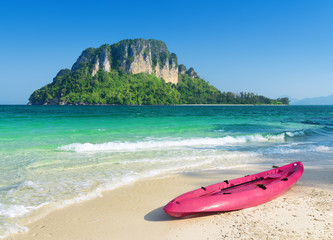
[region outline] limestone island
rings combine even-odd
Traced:
[[[200,77],[192,67],[188,69],[182,64],[178,64],[177,54],[169,52],[166,45],[163,41],[151,39],[127,39],[111,45],[105,44],[97,48],[88,48],[83,51],[71,69],[61,69],[51,83],[33,92],[29,99],[29,105],[104,105],[110,104],[125,105],[166,105],[189,104],[289,104],[289,98],[271,99],[251,93],[240,92],[242,93],[222,92]]]

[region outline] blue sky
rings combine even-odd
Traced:
[[[179,63],[195,69],[199,75],[222,91],[251,92],[274,98],[284,95],[299,99],[309,97],[327,96],[333,93],[333,0],[268,0],[172,1],[102,1],[12,1],[2,0],[0,4],[0,104],[26,104],[31,93],[35,90],[49,83],[60,69],[71,67],[83,50],[89,47],[98,47],[105,43],[111,44],[127,38],[141,38],[162,40],[167,44],[169,51],[177,54]]]

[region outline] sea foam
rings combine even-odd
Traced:
[[[150,149],[158,148],[183,147],[209,146],[224,146],[236,144],[243,144],[249,142],[254,142],[277,141],[285,139],[285,133],[275,135],[268,135],[264,136],[259,134],[254,135],[238,136],[227,136],[219,138],[203,138],[181,139],[166,139],[144,140],[136,142],[110,142],[93,144],[91,143],[74,143],[67,145],[62,146],[57,149],[64,151],[85,152],[115,151],[132,151]]]

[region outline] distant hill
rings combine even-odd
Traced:
[[[325,97],[307,98],[291,103],[294,105],[333,105],[333,95],[330,95]]]
[[[98,48],[86,48],[70,69],[61,69],[51,83],[33,92],[29,99],[29,104],[36,105],[87,105],[108,104],[131,105],[158,105],[181,104],[289,104],[289,98],[271,99],[251,93],[243,93],[222,92],[198,76],[193,68],[188,69],[182,64],[178,64],[178,59],[175,53],[170,53],[165,43],[161,41],[152,39],[127,39],[111,45],[105,44]]]

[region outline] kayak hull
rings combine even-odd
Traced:
[[[272,200],[282,195],[292,188],[294,185],[302,175],[304,170],[303,164],[300,162],[295,162],[277,168],[251,175],[215,184],[192,191],[183,194],[169,202],[164,208],[164,211],[169,215],[175,217],[185,217],[185,216],[199,213],[212,212],[221,212],[237,210],[256,206]]]

